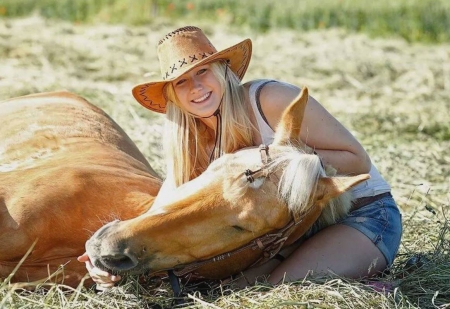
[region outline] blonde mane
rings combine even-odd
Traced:
[[[292,146],[284,146],[282,151],[273,162],[270,167],[271,170],[283,170],[278,187],[279,197],[285,201],[291,213],[296,216],[301,216],[307,213],[314,206],[313,199],[316,193],[319,177],[333,176],[337,173],[333,168],[323,167],[318,155],[307,153]],[[319,226],[323,227],[335,223],[346,215],[350,209],[351,193],[345,193],[334,199],[332,199],[324,209],[318,220]]]

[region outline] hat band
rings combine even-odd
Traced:
[[[176,73],[177,73],[179,69],[180,71],[186,68],[190,67],[195,63],[204,59],[214,54],[216,52],[214,51],[210,51],[206,52],[202,52],[196,53],[187,57],[185,57],[172,64],[163,74],[162,78],[165,80],[173,78]]]

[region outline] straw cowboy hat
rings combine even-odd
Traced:
[[[221,51],[217,51],[200,28],[188,26],[176,30],[168,34],[159,42],[157,50],[158,56],[160,62],[162,77],[162,81],[153,81],[135,86],[132,91],[133,95],[138,102],[146,108],[159,113],[165,113],[166,109],[166,99],[164,95],[164,88],[166,84],[176,79],[183,74],[198,66],[206,64],[218,60],[227,60],[229,64],[229,68],[242,80],[250,61],[252,50],[252,44],[250,38]]]

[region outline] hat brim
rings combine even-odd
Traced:
[[[239,43],[223,50],[215,53],[197,62],[192,66],[181,72],[176,76],[166,80],[160,81],[155,81],[142,84],[136,86],[131,90],[134,97],[143,107],[159,113],[166,113],[166,99],[164,96],[164,88],[166,84],[173,81],[183,74],[187,73],[196,67],[218,60],[229,60],[230,69],[242,80],[247,70],[252,54],[252,43],[250,39],[247,39]]]

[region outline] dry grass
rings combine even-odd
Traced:
[[[230,45],[246,37],[252,37],[254,44],[254,55],[246,79],[261,78],[274,78],[309,87],[311,94],[321,102],[363,142],[381,172],[392,185],[394,194],[404,215],[405,229],[399,257],[391,272],[379,280],[393,285],[394,292],[386,295],[358,282],[349,282],[343,279],[304,280],[295,284],[284,284],[274,288],[262,285],[239,291],[221,285],[202,294],[194,287],[186,292],[187,306],[193,308],[395,308],[444,308],[450,306],[450,270],[447,215],[450,201],[450,99],[450,45],[425,46],[408,44],[399,40],[374,40],[362,35],[351,35],[339,30],[298,33],[290,31],[272,31],[264,34],[231,32],[226,26],[204,26],[218,48]],[[103,26],[99,25],[84,26],[33,18],[0,21],[0,100],[29,93],[66,89],[82,95],[108,112],[129,134],[157,171],[164,174],[160,144],[161,117],[143,109],[133,99],[130,92],[133,85],[160,75],[154,45],[163,35],[181,24],[156,22],[150,27]],[[40,285],[36,292],[13,292],[7,282],[0,283],[0,307],[11,308],[144,308],[171,307],[172,293],[166,282],[142,284],[131,278],[121,286],[103,294],[81,288],[75,290],[52,285],[46,293]],[[410,257],[420,258],[415,270],[408,269]]]

